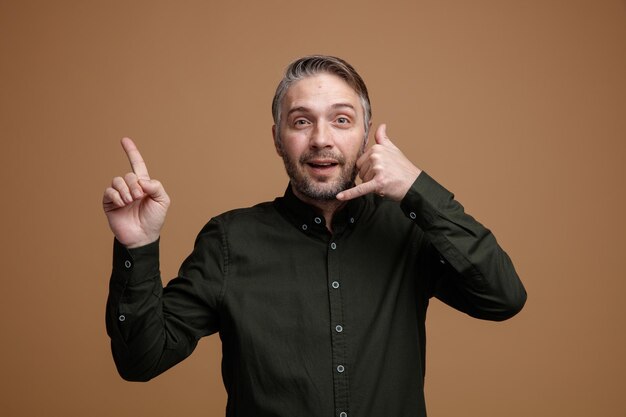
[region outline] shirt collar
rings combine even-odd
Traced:
[[[290,183],[289,183],[283,197],[280,197],[275,200],[275,205],[280,213],[295,226],[304,232],[322,231],[326,233],[325,219],[316,211],[314,207],[302,201],[294,194]],[[340,233],[347,227],[352,227],[356,225],[361,214],[364,204],[364,198],[360,197],[350,201],[339,211],[333,216],[333,230],[335,234]]]

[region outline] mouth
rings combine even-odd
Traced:
[[[313,168],[318,169],[332,168],[338,165],[338,162],[334,161],[323,161],[313,160],[315,161],[310,161],[306,162],[306,164]]]
[[[339,165],[338,161],[331,159],[313,159],[306,161],[306,165],[316,174],[323,174],[330,173],[333,169]]]

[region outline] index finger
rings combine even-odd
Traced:
[[[362,183],[351,188],[343,191],[337,194],[336,198],[342,201],[347,201],[376,191],[376,184],[372,181],[367,181],[369,182]]]
[[[142,157],[133,141],[129,137],[124,137],[121,142],[123,148],[128,158],[131,165],[132,171],[136,174],[139,179],[150,179],[148,172],[147,167]]]

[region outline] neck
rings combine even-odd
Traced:
[[[338,199],[326,200],[314,199],[304,195],[292,186],[292,190],[295,195],[302,201],[314,207],[319,214],[324,217],[327,230],[332,233],[332,221],[335,214],[337,212],[345,206],[346,202],[337,200]]]

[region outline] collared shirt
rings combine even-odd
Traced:
[[[527,296],[507,254],[499,247],[492,233],[467,214],[453,196],[423,171],[400,204],[371,194],[351,201],[333,218],[332,234],[328,232],[324,219],[287,189],[284,197],[249,208],[231,211],[214,218],[199,233],[192,254],[183,262],[178,275],[163,289],[159,272],[158,242],[129,250],[116,241],[106,319],[116,366],[124,379],[143,381],[154,377],[190,355],[201,337],[218,332],[223,344],[222,376],[228,395],[226,415],[255,417],[274,416],[366,417],[373,416],[425,416],[424,390],[425,356],[425,319],[429,298],[433,296],[474,317],[501,321],[519,312]]]

